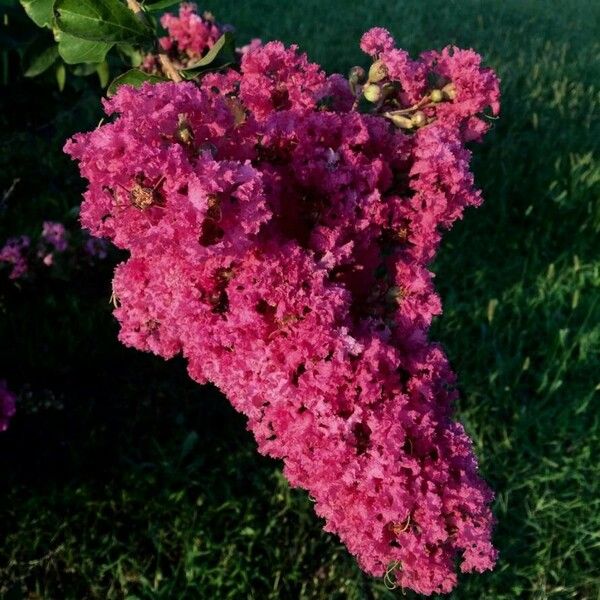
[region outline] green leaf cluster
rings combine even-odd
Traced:
[[[29,77],[37,76],[54,66],[59,87],[64,88],[67,70],[64,65],[80,65],[69,70],[75,74],[86,75],[96,72],[103,87],[108,84],[110,71],[106,56],[114,47],[130,61],[132,68],[140,64],[143,49],[148,51],[157,40],[156,20],[150,15],[178,4],[178,0],[161,0],[151,3],[139,5],[139,11],[132,10],[121,0],[19,0],[28,15],[38,26],[52,31],[53,39],[43,37],[32,44],[25,58],[25,75]],[[188,80],[197,78],[208,71],[218,70],[236,61],[235,45],[232,34],[228,32],[219,39],[206,55],[193,64],[181,69],[181,77]],[[139,85],[145,81],[160,82],[166,79],[134,68],[114,78],[108,89],[108,95],[113,95],[120,84]]]
[[[139,55],[136,56],[132,46],[151,45],[155,38],[154,26],[150,20],[145,18],[144,13],[135,14],[119,0],[19,0],[28,16],[40,27],[50,29],[54,39],[41,38],[32,44],[25,56],[25,75],[29,77],[37,76],[55,65],[58,86],[62,89],[65,83],[66,75],[65,65],[87,65],[84,69],[78,68],[74,70],[75,74],[88,74],[96,72],[103,87],[107,85],[109,78],[109,68],[106,56],[111,49],[118,45],[123,54],[130,57],[133,64],[139,63]]]

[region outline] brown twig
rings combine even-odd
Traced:
[[[177,82],[181,82],[182,78],[170,59],[166,53],[160,52],[158,56],[162,68],[164,72],[172,81]]]
[[[143,12],[141,4],[136,0],[127,0],[127,5],[129,9],[137,15],[139,13]]]
[[[4,192],[2,200],[1,199],[0,204],[2,204],[6,203],[9,198],[12,194],[13,193],[16,186],[21,180],[20,178],[14,178],[9,188]]]

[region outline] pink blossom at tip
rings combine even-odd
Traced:
[[[363,34],[360,43],[360,47],[362,51],[374,57],[376,57],[383,52],[390,50],[395,46],[394,40],[388,30],[380,27],[374,27]]]
[[[238,52],[243,55],[250,51],[255,50],[263,45],[261,38],[252,38],[249,43],[237,49]]]
[[[436,108],[436,115],[439,120],[447,123],[447,127],[457,129],[465,141],[479,140],[489,128],[489,122],[484,121],[479,115],[489,108],[492,115],[498,115],[500,108],[500,99],[499,79],[491,69],[482,67],[480,55],[472,50],[463,50],[451,45],[439,52],[431,51],[422,54],[422,59],[430,71],[444,80],[452,82],[456,89],[456,99],[450,103],[441,103]]]
[[[470,153],[464,147],[479,100],[444,108],[431,124],[408,136],[379,115],[364,115],[352,109],[342,76],[327,77],[295,49],[273,42],[247,51],[239,69],[209,75],[197,86],[190,82],[124,87],[104,107],[116,119],[87,134],[77,134],[65,147],[89,182],[81,212],[82,225],[130,252],[130,258],[117,267],[113,284],[122,343],[169,358],[180,353],[187,359],[190,376],[200,383],[213,381],[245,416],[261,453],[281,459],[290,484],[307,490],[328,531],[338,535],[366,572],[382,577],[392,565],[390,576],[400,586],[425,594],[448,592],[456,585],[455,560],[463,571],[491,569],[498,555],[491,543],[493,494],[480,477],[470,438],[454,419],[455,379],[443,350],[427,337],[432,318],[442,310],[428,266],[438,249],[442,232],[462,216],[464,208],[482,202],[469,167]],[[402,78],[407,96],[424,94],[426,77],[433,64],[424,59],[413,61],[387,44],[383,51],[393,77]],[[478,88],[479,67],[461,57],[456,67],[449,56],[446,68],[464,79],[464,97],[493,98],[496,80],[488,79]],[[194,141],[186,144],[175,136],[183,113]],[[149,207],[136,205],[135,185],[152,193]]]

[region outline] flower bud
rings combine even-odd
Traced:
[[[442,91],[446,97],[450,100],[454,100],[455,99],[457,94],[455,85],[451,82],[443,87]]]
[[[388,71],[386,65],[380,60],[378,60],[372,64],[369,70],[368,78],[371,83],[376,83],[384,79],[388,75]]]
[[[421,111],[418,111],[413,114],[411,121],[416,128],[424,126],[427,122],[427,118],[425,114]]]
[[[441,90],[437,89],[435,89],[431,91],[430,96],[430,100],[435,103],[437,103],[441,102],[444,98],[444,94]]]
[[[351,85],[362,84],[366,82],[367,76],[366,71],[362,67],[358,66],[353,66],[349,73],[348,79]]]
[[[411,119],[405,116],[391,113],[387,116],[396,127],[404,129],[413,129],[414,125]]]
[[[378,85],[372,84],[367,84],[363,89],[363,94],[366,99],[370,102],[375,103],[379,101],[382,97],[382,93],[381,89]]]

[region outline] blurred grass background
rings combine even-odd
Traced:
[[[458,373],[462,396],[456,412],[474,439],[483,474],[498,493],[494,508],[499,522],[495,537],[501,556],[495,572],[462,577],[453,599],[600,599],[600,375],[600,169],[599,165],[600,3],[582,0],[430,1],[299,0],[292,3],[269,0],[208,0],[200,6],[236,26],[239,42],[255,37],[297,43],[330,72],[366,62],[357,45],[363,31],[376,24],[390,28],[401,46],[415,53],[450,43],[475,48],[502,77],[503,111],[483,145],[475,147],[474,170],[487,202],[449,232],[434,268],[445,308],[431,335],[443,342]],[[108,303],[110,268],[104,267],[67,281],[42,282],[34,289],[0,286],[0,375],[30,389],[10,430],[0,437],[0,598],[389,599],[403,595],[362,574],[336,539],[323,533],[305,493],[289,489],[276,462],[258,456],[243,421],[216,390],[191,384],[181,361],[166,362],[119,347]],[[62,95],[47,81],[18,78],[0,90],[0,191],[20,178],[0,223],[1,239],[38,227],[44,218],[69,219],[84,184],[59,150],[67,134],[94,126],[99,117],[97,86],[72,80]]]

